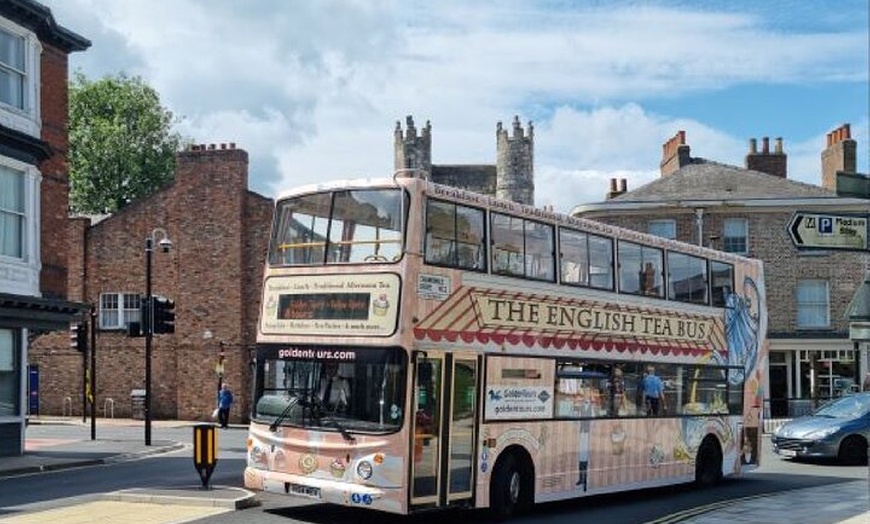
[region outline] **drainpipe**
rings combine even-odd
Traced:
[[[697,241],[697,245],[704,247],[703,238],[704,212],[704,208],[695,208],[695,218]]]

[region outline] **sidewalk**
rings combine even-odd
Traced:
[[[165,510],[173,520],[182,513],[201,516],[248,507],[254,503],[254,494],[241,488],[214,486],[204,491],[198,484],[187,487],[168,489],[133,489],[106,493],[94,500],[65,508],[6,516],[0,510],[0,523],[57,522],[100,522],[104,524],[115,522],[136,522],[135,514],[149,515],[149,522],[161,522],[156,515]],[[0,457],[0,478],[131,460],[184,449],[188,444],[167,440],[152,440],[152,446],[146,446],[143,439],[124,439],[70,440],[27,438],[24,456]],[[28,425],[71,425],[87,427],[81,420],[69,417],[41,417],[29,419]],[[144,421],[128,419],[101,419],[97,422],[102,429],[108,426],[141,426]],[[197,422],[169,421],[152,421],[153,427],[192,427]],[[162,510],[158,507],[167,505],[176,507]]]

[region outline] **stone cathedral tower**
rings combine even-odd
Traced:
[[[427,121],[425,126],[422,130],[422,135],[418,136],[412,116],[406,116],[406,130],[403,135],[400,122],[396,121],[394,148],[394,169],[420,169],[430,174],[432,170],[431,159],[431,124]]]
[[[534,205],[534,188],[533,125],[529,122],[528,129],[524,131],[519,122],[519,118],[515,116],[511,133],[504,129],[501,122],[497,123],[496,133],[497,149],[497,160],[495,165],[491,164],[458,165],[443,164],[433,165],[431,159],[431,124],[427,121],[419,136],[411,116],[406,116],[406,128],[403,133],[401,123],[397,121],[394,133],[394,170],[414,168],[426,171],[433,182],[490,195],[528,205]]]
[[[503,128],[500,121],[497,125],[497,155],[496,168],[497,172],[496,189],[496,198],[505,199],[528,205],[534,205],[533,146],[533,127],[531,121],[525,134],[522,128],[517,115],[513,122],[513,133],[509,136],[508,131]]]

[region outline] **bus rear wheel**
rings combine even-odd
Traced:
[[[514,514],[521,509],[526,507],[531,496],[532,484],[531,476],[513,454],[508,454],[497,463],[492,476],[490,487],[490,507],[493,514],[497,519],[502,520]]]
[[[695,483],[700,487],[706,487],[715,485],[722,479],[722,464],[723,460],[721,450],[717,442],[714,437],[708,436],[699,447],[696,459]]]

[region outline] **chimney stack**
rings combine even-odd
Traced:
[[[822,186],[831,191],[837,191],[837,172],[856,173],[857,167],[856,153],[857,149],[857,142],[851,138],[850,124],[846,123],[833,131],[827,134],[827,148],[821,152],[822,172]]]
[[[684,166],[691,163],[690,148],[686,143],[685,130],[680,130],[675,136],[671,138],[663,144],[663,154],[660,166],[660,172],[662,177],[670,175],[676,172]]]
[[[760,154],[757,149],[757,142],[755,138],[750,139],[749,144],[749,150],[745,158],[745,169],[757,171],[782,178],[787,178],[787,156],[784,152],[783,147],[782,138],[778,136],[775,140],[775,148],[773,152],[770,151],[770,142],[769,137],[762,137],[762,149]]]
[[[627,183],[626,179],[622,179],[610,178],[610,191],[606,195],[606,199],[612,199],[621,195],[627,192]]]

